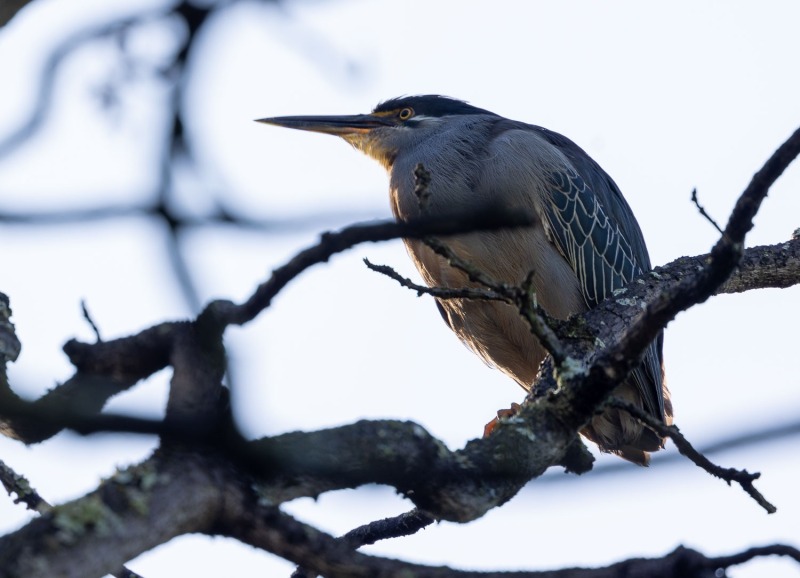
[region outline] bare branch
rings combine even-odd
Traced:
[[[750,448],[770,444],[798,436],[800,436],[800,421],[795,420],[749,431],[737,430],[734,434],[706,444],[699,450],[701,454],[708,456],[734,449]],[[592,468],[592,479],[605,475],[615,475],[628,471],[629,465],[621,460],[616,460],[603,463]],[[652,457],[651,465],[657,465],[658,469],[683,463],[685,458],[678,453],[664,453],[660,452]],[[568,484],[578,479],[549,472],[537,480],[537,484],[549,483]]]
[[[465,273],[472,282],[478,284],[506,297],[507,302],[516,306],[522,316],[528,323],[532,333],[537,337],[542,345],[559,365],[566,359],[566,353],[559,337],[553,329],[558,323],[546,313],[537,303],[532,281],[535,272],[530,272],[526,280],[521,287],[514,286],[498,282],[487,275],[472,264],[462,259],[447,246],[436,239],[427,238],[423,241],[436,253],[446,259],[451,266]]]
[[[49,438],[68,426],[75,427],[82,422],[74,416],[88,416],[100,411],[108,399],[167,366],[174,334],[183,325],[179,323],[167,323],[150,328],[130,337],[92,344],[84,344],[73,340],[64,345],[64,350],[78,370],[75,375],[34,402],[24,402],[9,389],[5,390],[0,398],[0,434],[29,443],[37,443]]]
[[[108,399],[168,365],[168,355],[175,332],[182,321],[157,325],[138,334],[102,343],[87,344],[72,340],[63,348],[79,371],[69,380],[30,405],[6,390],[11,397],[0,408],[0,433],[32,444],[50,437],[66,426],[82,433],[101,431],[124,431],[165,434],[181,437],[181,432],[154,421],[111,415],[91,417],[92,410],[98,411]],[[640,314],[639,303],[647,303],[669,286],[693,275],[707,261],[707,255],[690,258],[681,258],[642,277],[640,282],[634,281],[626,290],[625,296],[637,304],[634,308],[620,306],[617,300],[611,299],[584,315],[587,324],[593,327],[605,326],[609,331],[597,335],[604,343]],[[800,284],[800,239],[772,246],[753,247],[747,250],[738,270],[718,292],[739,292],[767,287],[785,287]],[[403,284],[416,291],[429,293],[440,298],[503,298],[486,289],[444,290],[428,289],[404,279]],[[17,340],[7,355],[16,355],[20,348]],[[0,308],[9,313],[7,301],[0,301]],[[216,304],[224,306],[226,302],[215,302],[209,308]],[[7,320],[5,325],[13,331]]]
[[[697,193],[697,189],[696,188],[692,190],[691,199],[702,216],[710,223],[714,226],[718,233],[725,234],[721,228],[713,218],[708,214],[704,208],[700,205]]]
[[[739,470],[732,468],[723,468],[713,463],[701,453],[694,448],[689,441],[685,438],[676,425],[667,426],[639,408],[620,399],[612,397],[607,401],[608,405],[625,411],[637,419],[663,437],[669,437],[675,444],[681,454],[687,457],[700,468],[730,484],[734,482],[738,483],[742,489],[770,514],[775,513],[778,509],[765,499],[763,495],[755,489],[753,482],[760,477],[760,473],[750,473],[745,470]]]
[[[351,530],[341,538],[354,549],[366,545],[370,545],[382,540],[411,535],[433,523],[436,519],[416,509],[410,511],[391,518],[382,519]]]
[[[8,297],[4,294],[0,292],[0,367],[3,382],[0,386],[6,388],[5,379],[5,366],[7,362],[16,360],[21,349],[21,345],[16,335],[14,326],[10,319],[12,314]]]
[[[85,300],[81,300],[81,304],[80,302],[83,317],[87,322],[94,333],[97,341],[101,343],[102,339],[99,330],[96,324],[92,318],[88,310]]]
[[[633,325],[618,346],[603,357],[610,363],[612,357],[624,357],[637,360],[646,346],[675,315],[693,305],[705,301],[727,280],[741,259],[745,235],[753,226],[752,221],[769,189],[800,152],[800,128],[782,144],[755,175],[736,203],[724,232],[713,248],[705,268],[692,278],[687,278],[672,291],[667,292],[648,306],[641,322]]]
[[[800,550],[792,546],[780,544],[769,545],[771,546],[754,547],[740,553],[708,559],[711,565],[717,565],[722,568],[727,568],[734,565],[739,565],[752,560],[757,557],[770,556],[787,556],[800,564]]]
[[[306,563],[311,570],[328,578],[368,577],[373,578],[628,578],[633,577],[664,578],[699,578],[713,575],[715,571],[748,561],[758,556],[781,555],[796,559],[798,551],[790,546],[776,545],[753,549],[743,553],[725,557],[709,558],[694,550],[681,547],[661,558],[640,558],[627,560],[602,568],[573,568],[545,571],[515,571],[483,572],[458,570],[442,566],[434,567],[363,555],[348,549],[338,540],[277,510],[262,511],[244,513],[251,520],[251,524],[239,524],[227,534],[253,546],[262,548],[286,559]]]
[[[0,538],[0,578],[23,576],[30,578],[47,577],[80,578],[103,575],[120,570],[125,562],[179,535],[194,532],[211,532],[213,522],[224,502],[224,491],[234,487],[230,479],[225,486],[224,470],[212,452],[183,452],[173,449],[161,451],[141,464],[118,473],[89,494],[69,503],[55,507],[49,515],[36,519],[17,531]]]
[[[0,459],[0,480],[10,494],[15,492],[18,496],[13,503],[24,503],[30,509],[42,514],[53,511],[52,506],[40,496],[36,490],[31,487],[27,479],[23,476],[15,472]],[[112,574],[117,578],[144,578],[122,565],[122,568]]]
[[[354,550],[365,545],[369,545],[381,540],[411,535],[424,528],[437,520],[419,510],[415,509],[394,517],[375,521],[352,530],[336,540],[346,544]],[[313,578],[309,571],[299,566],[292,574],[290,578]]]
[[[273,298],[292,280],[309,267],[327,261],[332,256],[363,242],[373,242],[401,238],[423,238],[433,234],[442,235],[449,235],[479,230],[489,230],[532,225],[533,221],[531,217],[508,211],[500,207],[484,207],[482,210],[468,214],[455,214],[444,217],[426,218],[407,223],[390,221],[351,226],[334,233],[324,233],[317,244],[299,253],[286,264],[273,271],[272,277],[258,287],[254,293],[245,303],[236,306],[229,304],[219,311],[226,323],[240,325],[248,322],[269,306]]]
[[[717,294],[724,293],[738,293],[754,289],[775,288],[786,288],[800,283],[800,237],[777,245],[752,247],[746,250],[736,270],[726,282],[717,290]],[[699,262],[704,260],[709,256],[703,256],[696,258]]]
[[[350,545],[296,520],[259,500],[241,473],[220,454],[210,452],[200,453],[173,448],[161,451],[140,465],[118,473],[96,490],[77,500],[55,508],[52,514],[0,539],[0,578],[23,575],[32,578],[63,576],[67,578],[101,575],[113,570],[123,562],[173,537],[188,533],[229,536],[307,567],[330,578],[358,577],[397,578],[620,578],[626,576],[647,576],[651,578],[677,578],[698,577],[716,569],[738,564],[758,556],[783,555],[797,559],[797,550],[788,546],[774,545],[724,557],[708,558],[696,551],[680,548],[662,558],[628,560],[604,568],[590,569],[577,568],[553,571],[481,572],[460,571],[444,567],[433,567],[364,555],[353,551]]]
[[[2,483],[9,495],[15,493],[17,496],[13,503],[24,503],[28,509],[43,513],[50,509],[50,505],[42,498],[25,477],[15,472],[4,462],[0,459],[0,483]]]
[[[402,286],[412,290],[416,292],[418,296],[427,294],[440,299],[463,299],[508,301],[508,297],[500,294],[490,289],[483,289],[467,287],[458,288],[436,287],[429,287],[425,285],[420,285],[400,275],[391,267],[384,265],[378,265],[374,264],[365,257],[364,263],[371,270],[384,275],[396,281]]]

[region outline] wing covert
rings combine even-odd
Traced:
[[[551,203],[545,203],[544,212],[546,229],[557,248],[567,260],[578,278],[587,304],[590,308],[601,302],[615,290],[621,288],[644,271],[636,255],[642,253],[647,260],[646,250],[640,237],[632,241],[641,244],[635,251],[623,230],[638,231],[638,226],[626,204],[623,210],[623,218],[630,218],[632,222],[624,224],[624,228],[617,222],[609,218],[600,202],[599,192],[606,198],[620,194],[616,188],[606,191],[593,191],[578,172],[567,166],[562,170],[551,172],[548,177]],[[660,339],[648,346],[642,365],[633,370],[631,375],[643,397],[643,401],[650,413],[663,419],[664,413],[660,344]],[[643,264],[649,269],[649,261]]]
[[[643,272],[631,246],[618,224],[610,220],[600,203],[597,196],[577,172],[565,166],[564,170],[553,172],[549,175],[551,203],[544,203],[545,225],[554,243],[567,260],[579,279],[587,305],[593,307],[607,297],[611,292],[624,286],[634,277]]]

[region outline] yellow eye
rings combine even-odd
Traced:
[[[399,119],[404,121],[409,119],[410,118],[414,115],[414,112],[412,108],[404,108],[399,111],[398,116]]]

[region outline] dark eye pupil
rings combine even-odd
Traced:
[[[399,115],[401,119],[408,119],[412,115],[412,111],[411,110],[406,108],[406,109],[401,110],[400,114]]]

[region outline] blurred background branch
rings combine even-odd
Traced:
[[[5,26],[10,20],[14,18],[19,11],[32,1],[30,0],[8,0],[0,4],[0,27]]]

